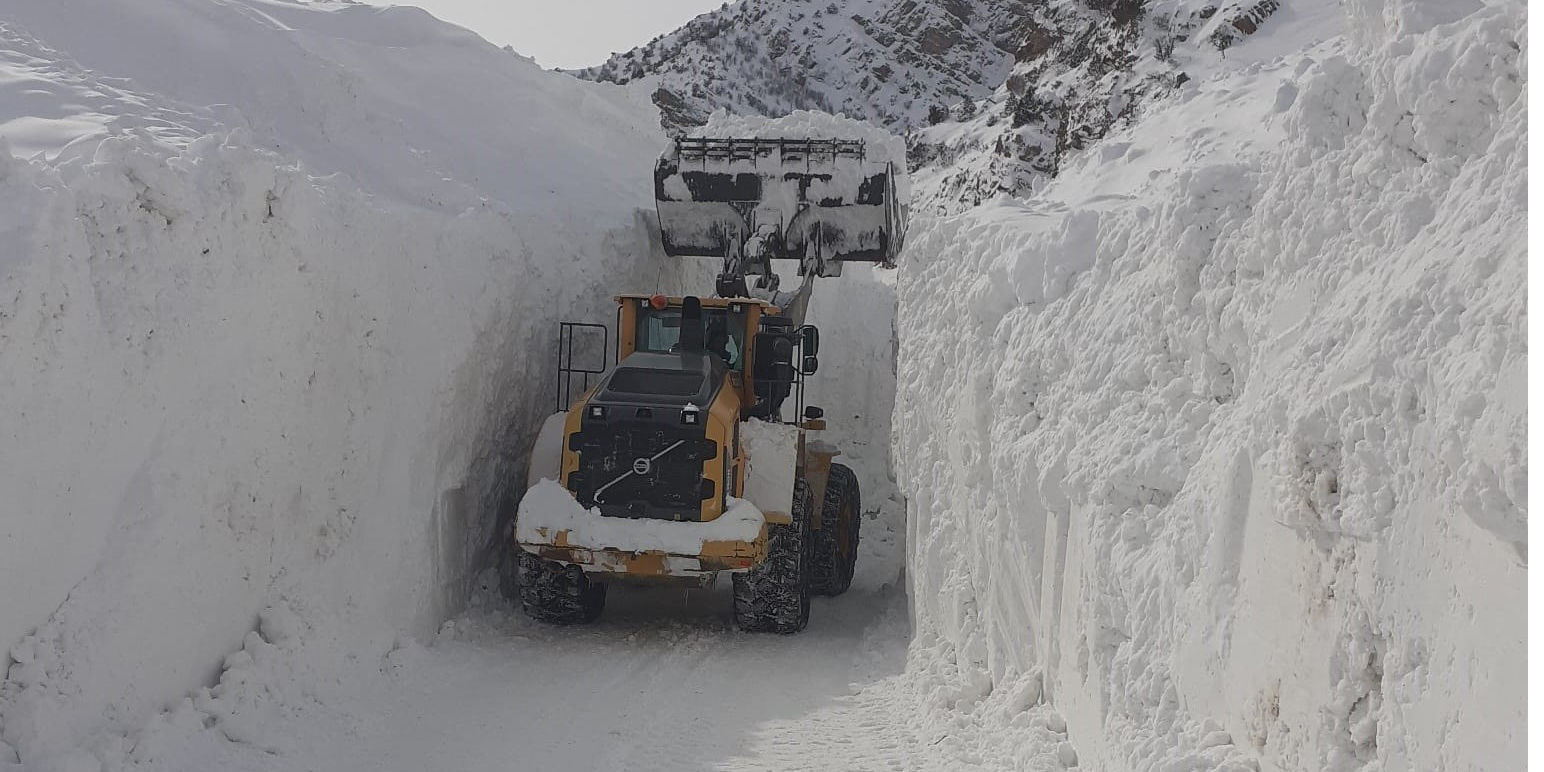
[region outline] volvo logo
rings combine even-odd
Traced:
[[[649,458],[640,457],[635,460],[632,465],[632,470],[635,475],[646,475],[651,471],[652,463]]]

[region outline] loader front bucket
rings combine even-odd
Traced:
[[[728,257],[741,251],[835,268],[843,261],[875,262],[893,266],[900,249],[904,214],[897,196],[893,167],[889,162],[869,160],[864,142],[845,140],[727,138],[677,138],[656,163],[655,192],[664,250],[672,256]]]

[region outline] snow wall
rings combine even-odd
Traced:
[[[944,708],[972,710],[1004,693],[1048,700],[1064,717],[1082,769],[1520,769],[1525,765],[1526,403],[1526,23],[1523,3],[1357,2],[1285,4],[1250,43],[1226,52],[1227,72],[1196,78],[1173,103],[1088,151],[1039,196],[915,223],[900,275],[897,476],[909,501],[909,574],[917,626],[913,665],[956,673],[962,689],[935,697]]]
[[[0,759],[56,763],[69,748],[134,727],[216,677],[268,606],[287,608],[272,620],[325,618],[354,655],[380,655],[401,635],[427,636],[464,601],[512,507],[531,434],[554,405],[556,320],[611,321],[614,291],[679,290],[683,263],[663,260],[652,247],[650,168],[664,141],[647,100],[550,72],[415,9],[277,2],[11,0],[0,24],[0,241],[0,605],[0,645],[9,650],[9,676],[0,687]]]

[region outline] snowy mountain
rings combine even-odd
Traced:
[[[700,16],[676,31],[576,74],[588,79],[626,84],[646,89],[661,110],[668,128],[700,125],[713,110],[775,116],[801,109],[837,112],[883,125],[898,133],[925,124],[930,112],[964,100],[984,97],[1004,81],[1028,17],[1026,5],[1016,0],[743,0]]]
[[[812,0],[744,0],[698,17],[683,28],[575,74],[587,79],[628,84],[651,95],[668,130],[679,131],[701,124],[712,110],[776,116],[801,108],[838,112],[876,122],[909,137],[911,166],[938,172],[916,201],[920,206],[958,212],[1001,194],[1022,194],[1057,173],[1063,160],[1121,126],[1132,126],[1152,100],[1163,98],[1222,63],[1227,51],[1264,25],[1283,5],[1277,0],[879,0],[821,4]]]
[[[951,120],[917,131],[910,138],[912,164],[939,171],[919,202],[946,211],[960,211],[1000,195],[1024,195],[1057,174],[1067,158],[1119,129],[1136,125],[1147,112],[1162,108],[1154,103],[1215,72],[1243,68],[1256,58],[1238,55],[1237,46],[1263,27],[1297,26],[1298,12],[1275,0],[1172,0],[1112,3],[1062,0],[1036,3],[1009,76],[988,100],[954,109]],[[1338,18],[1328,13],[1309,22],[1312,27],[1337,30]]]

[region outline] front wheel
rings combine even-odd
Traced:
[[[791,524],[769,526],[768,552],[765,560],[747,571],[733,575],[734,622],[742,630],[753,632],[797,633],[806,627],[810,611],[810,564],[812,496],[804,480],[800,479],[795,482]]]
[[[546,560],[522,550],[519,565],[519,595],[524,612],[537,621],[561,625],[591,623],[600,616],[606,600],[606,585],[589,579],[579,567]]]
[[[814,563],[812,587],[816,594],[832,596],[843,594],[850,586],[854,575],[861,525],[861,496],[857,477],[851,469],[843,465],[832,463],[830,470],[822,510],[822,527],[814,536]]]

